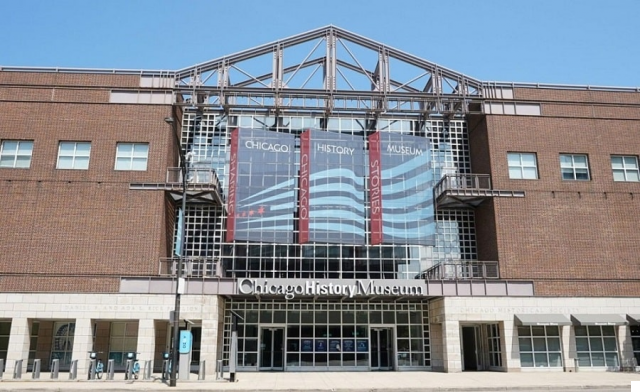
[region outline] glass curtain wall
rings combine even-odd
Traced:
[[[246,370],[257,370],[264,365],[262,350],[270,349],[261,330],[273,327],[282,327],[284,338],[284,363],[287,370],[345,370],[370,369],[372,357],[371,326],[387,326],[393,335],[389,349],[393,354],[393,361],[398,369],[427,369],[431,367],[428,309],[428,303],[334,302],[326,301],[298,302],[230,300],[227,305],[223,346],[224,366],[228,366],[231,334],[231,310],[245,319],[238,324],[238,368]]]
[[[209,257],[222,260],[226,277],[259,277],[368,279],[414,279],[430,267],[443,261],[476,259],[475,226],[473,209],[440,210],[436,212],[436,246],[392,245],[369,246],[330,244],[278,244],[242,241],[224,242],[225,221],[223,209],[193,205],[187,208],[185,245],[187,256]],[[226,192],[230,134],[237,128],[259,129],[298,135],[306,129],[318,129],[365,137],[375,131],[395,133],[429,138],[435,182],[443,173],[470,173],[470,166],[466,122],[461,120],[444,121],[440,120],[421,121],[409,118],[387,118],[376,121],[362,118],[328,118],[297,116],[274,117],[255,114],[223,115],[216,113],[186,113],[182,119],[182,142],[192,154],[189,163],[191,167],[214,169]]]

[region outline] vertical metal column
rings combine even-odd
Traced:
[[[144,362],[143,379],[144,380],[149,380],[151,379],[152,367],[152,361],[150,360],[148,360]]]
[[[125,380],[129,380],[132,379],[133,365],[133,359],[128,359],[126,363]]]
[[[41,360],[39,359],[35,359],[33,364],[32,375],[32,379],[38,379],[40,378]]]
[[[115,361],[114,359],[110,359],[108,360],[107,369],[107,374],[106,379],[108,380],[112,380],[114,379]]]
[[[78,360],[72,360],[71,363],[69,374],[69,379],[72,380],[78,379],[77,378],[77,370]]]
[[[58,379],[59,375],[59,359],[54,359],[52,360],[51,369],[51,373],[50,378],[53,379]]]
[[[22,368],[23,360],[21,359],[15,361],[15,365],[13,375],[13,379],[21,379],[22,373]]]
[[[198,375],[198,380],[204,380],[206,375],[206,361],[202,360],[200,363]]]
[[[88,377],[89,380],[95,380],[96,378],[96,360],[94,359],[90,359],[90,361]]]

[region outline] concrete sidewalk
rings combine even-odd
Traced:
[[[73,381],[57,380],[0,380],[0,391],[85,391],[98,390],[102,392],[129,391],[169,391],[173,390],[204,391],[218,390],[239,392],[294,391],[316,392],[325,391],[378,392],[405,391],[509,391],[513,390],[530,391],[540,390],[551,391],[571,391],[589,389],[630,391],[631,381],[640,381],[640,373],[602,372],[588,372],[570,373],[537,371],[516,373],[480,372],[450,373],[420,372],[337,372],[237,373],[237,382],[231,383],[227,380],[213,380],[197,381],[197,375],[192,375],[193,380],[179,381],[177,387],[171,388],[158,378],[150,381],[137,380],[133,382],[121,380],[112,381],[98,380],[93,381],[83,380]]]

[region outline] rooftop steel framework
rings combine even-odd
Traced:
[[[320,112],[326,115],[363,115],[369,118],[376,118],[380,115],[422,117],[441,116],[445,118],[483,110],[481,103],[486,100],[504,99],[499,89],[532,88],[640,92],[640,88],[517,83],[509,82],[484,82],[332,25],[330,25],[178,70],[147,70],[11,67],[0,67],[0,71],[116,74],[138,75],[147,82],[140,84],[140,90],[153,89],[172,93],[174,105],[203,110],[220,110],[227,113],[247,111],[266,112],[274,116],[287,112]]]
[[[226,110],[253,108],[268,109],[277,113],[282,110],[367,113],[375,115],[383,113],[399,113],[454,114],[467,112],[469,101],[482,99],[482,82],[393,48],[334,26],[328,26],[176,71],[176,92],[186,99],[185,104],[201,107],[217,107]],[[271,61],[271,71],[265,74],[263,65]]]

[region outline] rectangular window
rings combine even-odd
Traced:
[[[19,140],[3,140],[0,149],[0,167],[13,168],[29,168],[30,166],[33,147],[33,141]]]
[[[631,337],[633,350],[633,354],[636,360],[636,364],[640,364],[640,325],[632,325],[634,326],[630,326]]]
[[[147,171],[148,147],[149,149],[148,143],[118,143],[117,148],[115,170]]]
[[[596,367],[619,368],[619,363],[616,334],[614,326],[575,326],[576,348],[579,366],[592,367]]]
[[[57,169],[68,169],[87,170],[89,166],[89,162],[91,146],[91,142],[60,142],[59,147]]]
[[[521,364],[522,367],[562,367],[562,356],[560,335],[558,326],[523,326],[518,328],[518,334]]]
[[[51,353],[51,359],[59,359],[59,363],[60,369],[69,369],[71,364],[75,331],[75,323],[63,322],[55,322],[54,324]]]
[[[538,179],[537,164],[536,153],[528,153],[510,152],[508,155],[508,160],[509,178],[514,179]]]
[[[108,359],[113,359],[116,369],[123,369],[126,364],[127,356],[128,353],[135,353],[136,351],[138,340],[137,335],[139,326],[137,322],[112,322],[110,330],[109,348]]]
[[[590,180],[587,155],[581,154],[560,154],[560,161],[562,180],[586,181]]]
[[[488,339],[488,343],[489,365],[492,367],[501,367],[502,365],[501,351],[500,334],[499,324],[491,324],[486,326]]]
[[[611,156],[611,162],[613,173],[613,177],[614,181],[629,182],[640,182],[640,173],[637,156]]]

